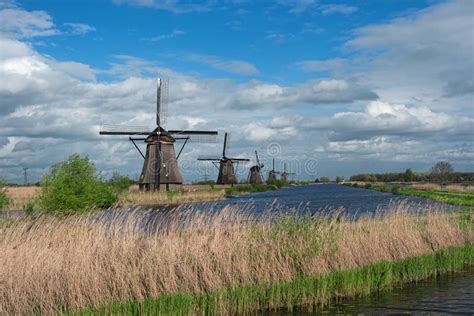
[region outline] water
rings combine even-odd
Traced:
[[[402,288],[396,288],[378,295],[374,295],[362,298],[351,299],[339,304],[335,304],[327,308],[317,309],[312,312],[306,312],[301,310],[291,313],[283,311],[270,313],[276,315],[307,315],[311,314],[344,315],[456,315],[474,315],[474,268],[465,271],[429,279],[414,284],[406,285]]]
[[[410,209],[415,210],[425,210],[433,208],[448,210],[457,209],[460,207],[446,205],[419,197],[407,196],[397,196],[390,193],[385,193],[376,191],[333,184],[327,184],[323,185],[311,185],[285,188],[274,191],[270,191],[237,197],[210,204],[219,207],[227,205],[246,205],[250,202],[254,205],[255,210],[265,210],[274,206],[276,201],[280,210],[299,209],[303,209],[312,213],[330,209],[344,209],[346,213],[350,215],[363,214],[372,214],[376,212],[383,212],[400,203],[401,201],[406,202]]]
[[[409,196],[397,196],[390,193],[385,193],[376,191],[333,184],[326,184],[322,185],[313,185],[289,187],[276,190],[240,196],[216,202],[192,203],[182,206],[182,210],[189,209],[199,210],[205,212],[216,212],[227,206],[238,206],[251,212],[259,213],[268,210],[275,212],[284,212],[296,209],[303,214],[309,212],[313,214],[333,210],[344,210],[344,213],[350,217],[354,217],[365,214],[383,213],[401,202],[406,202],[406,209],[414,211],[421,211],[430,209],[447,210],[459,209],[463,207],[443,204],[422,198]],[[156,216],[171,208],[162,206],[139,206],[130,208],[133,212],[156,211]],[[23,216],[24,212],[19,211],[15,212],[0,212],[0,217],[16,217]]]

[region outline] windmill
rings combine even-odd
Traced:
[[[268,178],[267,183],[272,182],[277,180],[277,176],[275,176],[281,172],[275,170],[275,160],[273,157],[273,163],[272,170],[270,170],[268,174]]]
[[[283,182],[288,182],[288,177],[289,175],[293,175],[296,173],[288,173],[286,170],[286,163],[284,163],[284,170],[282,174],[281,175],[281,180],[285,181]]]
[[[253,184],[262,184],[263,182],[261,172],[261,170],[264,166],[264,164],[260,163],[257,151],[255,151],[256,158],[256,162],[257,164],[251,167],[249,172],[248,179],[248,183]]]
[[[166,122],[168,97],[168,80],[164,79],[157,79],[156,122],[156,127],[152,130],[145,127],[102,125],[99,134],[102,135],[127,135],[144,160],[143,167],[138,181],[140,189],[146,191],[152,190],[156,191],[160,190],[160,185],[165,185],[168,191],[171,184],[182,184],[183,180],[178,165],[177,160],[188,141],[210,141],[215,138],[218,133],[214,131],[169,130],[165,129],[162,124]],[[145,156],[134,141],[143,141],[147,144]],[[185,140],[177,156],[173,144],[178,140]],[[134,138],[131,136],[141,136],[141,138]]]
[[[222,157],[198,157],[198,160],[203,161],[211,161],[217,168],[217,164],[219,164],[218,168],[219,172],[216,184],[236,184],[237,180],[235,175],[234,164],[238,164],[240,162],[248,162],[250,159],[236,158],[230,158],[226,156],[226,152],[228,148],[228,135],[229,134],[225,133],[223,150]]]

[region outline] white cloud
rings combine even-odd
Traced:
[[[340,58],[333,58],[335,59],[319,60],[306,60],[295,63],[297,67],[306,72],[318,72],[331,71],[339,69],[346,65],[346,59]]]
[[[278,128],[271,126],[270,122],[258,122],[256,123],[251,123],[243,126],[241,132],[243,132],[248,140],[255,142],[259,142],[271,140],[284,140],[297,135],[297,129],[293,126],[278,127]]]
[[[342,4],[327,4],[329,5],[324,5],[320,6],[321,13],[325,15],[338,14],[345,14],[345,15],[354,13],[354,12],[358,11],[358,7]]]
[[[224,60],[215,56],[193,54],[188,56],[188,59],[194,61],[208,65],[216,69],[228,72],[233,73],[244,75],[254,75],[259,73],[258,69],[250,63],[244,61],[238,60]]]
[[[0,34],[2,34],[19,38],[28,38],[40,36],[49,36],[57,34],[58,32],[49,14],[43,11],[27,11],[15,8],[7,8],[0,11]]]
[[[420,100],[431,103],[431,107],[445,110],[456,105],[460,111],[471,108],[474,89],[473,71],[474,67],[474,43],[473,39],[474,21],[472,14],[474,10],[474,2],[467,0],[454,0],[434,5],[406,16],[397,18],[385,23],[370,25],[358,28],[354,33],[354,38],[348,41],[345,46],[358,54],[360,59],[366,57],[365,66],[354,70],[362,83],[374,87],[378,87],[377,91],[384,99],[395,100],[399,102],[410,102],[414,100]],[[455,97],[468,96],[472,97],[463,99]]]
[[[64,27],[65,25],[68,30],[68,33],[72,35],[84,35],[91,32],[95,31],[97,30],[93,27],[87,24],[81,23],[64,23]]]
[[[145,38],[144,40],[150,41],[152,42],[156,42],[160,41],[177,37],[182,36],[186,34],[186,32],[179,29],[175,29],[171,32],[166,34],[162,34],[151,38]]]
[[[144,7],[151,8],[158,10],[163,10],[172,12],[178,14],[196,12],[205,12],[210,10],[214,5],[212,1],[201,3],[190,3],[186,1],[174,0],[117,0],[113,0],[114,3],[119,4],[128,4],[140,7]]]
[[[424,161],[428,163],[438,159],[453,159],[467,163],[474,150],[472,146],[472,135],[474,127],[474,119],[447,113],[435,112],[424,106],[411,107],[401,104],[392,104],[381,101],[373,101],[368,104],[362,112],[338,112],[331,118],[318,119],[303,123],[305,129],[309,130],[314,129],[322,131],[327,135],[327,142],[325,146],[316,146],[318,153],[324,152],[330,157],[341,160],[353,159],[374,159],[380,161]],[[461,146],[463,150],[451,148]]]

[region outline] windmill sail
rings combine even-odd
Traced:
[[[99,134],[102,135],[150,135],[152,132],[154,130],[147,127],[139,126],[135,126],[113,125],[101,125],[100,128]]]
[[[169,84],[169,79],[159,78],[157,81],[157,103],[156,122],[157,126],[162,126],[160,125],[166,124],[167,120],[168,108]]]
[[[191,142],[209,142],[207,143],[215,142],[217,138],[217,134],[219,134],[215,131],[199,131],[179,130],[170,130],[168,131],[176,140],[185,139]]]
[[[215,156],[198,156],[197,160],[202,161],[220,161],[221,159],[221,157]]]

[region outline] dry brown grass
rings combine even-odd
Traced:
[[[64,218],[42,217],[36,220],[24,219],[0,230],[0,314],[31,314],[35,311],[48,314],[56,312],[59,305],[69,309],[79,309],[88,306],[98,307],[108,302],[159,296],[163,293],[188,292],[197,293],[246,284],[293,280],[297,275],[314,276],[335,270],[360,267],[383,260],[393,260],[431,253],[444,248],[474,242],[473,232],[462,230],[452,216],[441,213],[432,213],[417,217],[407,214],[402,204],[390,215],[383,218],[363,218],[357,221],[318,219],[307,219],[303,225],[290,220],[271,224],[267,221],[252,220],[239,209],[228,207],[216,215],[192,214],[176,211],[160,218],[158,224],[166,224],[167,229],[145,234],[140,223],[147,219],[147,214],[116,213],[108,222],[110,226],[102,224],[95,215]]]
[[[9,200],[9,204],[5,207],[0,210],[22,210],[26,204],[33,201],[37,196],[40,190],[40,187],[34,186],[22,186],[18,187],[6,187],[6,194]]]
[[[129,205],[160,205],[177,204],[193,202],[212,201],[221,200],[225,198],[225,192],[223,189],[218,191],[193,191],[173,192],[169,193],[165,192],[151,192],[131,191],[122,193],[119,197],[118,205],[128,206]]]
[[[216,190],[212,190],[209,185],[183,185],[175,187],[176,191],[171,193],[161,192],[145,192],[139,191],[138,185],[132,185],[127,191],[120,194],[119,199],[119,205],[161,205],[187,203],[191,202],[212,201],[220,200],[225,198],[225,193],[224,189],[230,186],[221,185],[215,186]],[[9,204],[3,208],[0,208],[0,211],[17,210],[23,210],[25,205],[30,202],[33,202],[40,192],[41,187],[33,186],[19,187],[7,187],[7,196],[9,199]]]
[[[459,184],[453,184],[445,186],[442,186],[438,184],[432,183],[423,183],[421,184],[413,184],[410,186],[414,189],[427,191],[425,190],[446,190],[450,192],[474,192],[474,186],[466,186]]]

